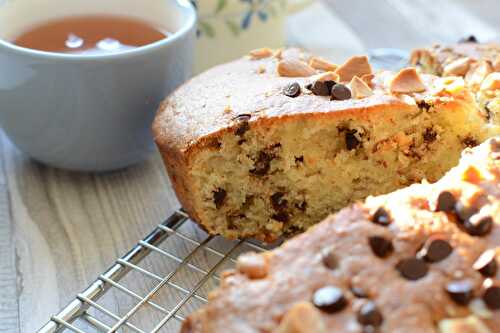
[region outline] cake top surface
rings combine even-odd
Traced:
[[[338,332],[386,332],[495,333],[500,325],[500,184],[500,136],[464,152],[460,164],[435,184],[417,184],[391,194],[368,198],[365,203],[356,204],[327,219],[307,232],[287,242],[276,250],[262,254],[245,254],[238,259],[237,269],[223,275],[220,289],[211,294],[209,303],[201,310],[190,316],[184,325],[183,332],[249,332],[309,333]]]
[[[394,106],[400,108],[414,108],[418,101],[433,99],[434,104],[463,96],[462,83],[443,79],[428,75],[420,75],[409,69],[400,73],[380,72],[374,73],[366,57],[354,57],[341,65],[331,63],[321,58],[312,56],[297,49],[278,50],[260,49],[241,59],[214,68],[190,80],[165,100],[157,114],[153,127],[155,138],[159,146],[183,151],[207,135],[229,128],[235,128],[242,118],[251,122],[279,117],[294,116],[317,116],[328,113],[342,114],[349,112],[355,116],[381,107]],[[334,89],[334,83],[342,83]]]
[[[445,63],[451,58],[468,57],[474,60],[486,60],[495,63],[500,61],[500,43],[488,43],[466,42],[450,45],[443,45],[437,44],[428,49],[437,55],[440,62]]]

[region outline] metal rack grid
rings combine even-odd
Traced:
[[[210,236],[198,229],[183,210],[178,210],[156,228],[125,255],[119,259],[93,283],[57,314],[51,317],[50,321],[37,332],[42,333],[67,332],[85,333],[102,332],[133,332],[137,333],[172,332],[178,331],[185,316],[181,311],[185,306],[187,314],[207,302],[206,293],[216,285],[221,271],[234,266],[236,254],[250,250],[259,252],[272,248],[249,240],[229,241],[218,237]],[[99,301],[112,292],[118,292],[132,299],[131,306],[121,314],[119,310],[107,307],[105,302]],[[158,255],[163,261],[174,263],[161,275],[139,265],[152,254]],[[141,312],[156,312],[156,315],[147,320],[151,324],[146,328],[134,323],[134,316]],[[203,251],[214,257],[213,264],[206,268],[199,266],[193,258]],[[187,276],[185,271],[199,275],[189,288],[174,280],[178,275]],[[146,278],[154,282],[143,288],[144,296],[134,291],[133,285],[142,283]],[[132,280],[132,286],[127,286],[123,282],[131,273],[136,275]],[[165,248],[160,246],[173,237],[178,240]],[[183,247],[188,249],[183,255],[174,251]],[[168,306],[160,303],[168,299]],[[187,306],[194,299],[197,304]],[[211,280],[215,280],[213,284],[205,285]]]

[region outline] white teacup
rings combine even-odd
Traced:
[[[197,49],[196,54],[195,71],[200,72],[217,64],[223,63],[240,57],[253,49],[264,47],[279,48],[286,44],[285,21],[288,14],[295,12],[310,4],[314,0],[190,0],[197,8],[199,16]]]
[[[154,148],[150,128],[157,107],[161,100],[191,75],[196,25],[196,13],[187,0],[0,0],[0,124],[13,142],[22,150],[37,160],[59,168],[87,171],[102,171],[122,168],[145,159]],[[170,32],[169,37],[156,43],[119,53],[99,55],[83,55],[52,53],[22,48],[10,43],[16,36],[32,26],[57,18],[93,14],[109,14],[141,19]]]

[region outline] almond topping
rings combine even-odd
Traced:
[[[251,253],[246,253],[239,256],[237,262],[236,266],[239,271],[247,276],[251,279],[259,279],[263,278],[267,275],[269,267],[267,259],[264,255],[260,255],[256,253],[250,252]]]
[[[338,82],[339,78],[338,75],[333,72],[329,71],[331,72],[327,72],[316,75],[312,77],[313,81],[321,81],[319,82],[333,81]]]
[[[335,71],[338,67],[338,65],[332,63],[322,58],[318,57],[312,57],[309,62],[309,66],[310,66],[315,69],[319,70],[330,71]]]
[[[464,76],[468,71],[470,67],[473,62],[470,58],[466,57],[465,57],[453,61],[444,67],[443,72],[443,76]]]
[[[362,76],[361,75],[361,80],[363,80],[369,87],[373,89],[374,85],[373,80],[375,77],[375,75],[373,74],[366,74]]]
[[[470,317],[450,319],[441,320],[438,324],[440,333],[492,333],[489,329],[480,319],[475,316],[468,316]]]
[[[315,70],[304,62],[296,59],[284,59],[279,62],[277,67],[278,75],[285,77],[308,77],[313,75],[316,73]]]
[[[465,79],[469,86],[476,88],[481,85],[481,84],[488,75],[493,72],[493,68],[492,64],[488,61],[481,61],[471,66],[465,77]]]
[[[260,59],[271,57],[273,54],[273,50],[272,50],[269,48],[261,48],[259,49],[255,49],[249,52],[250,57],[255,60]]]
[[[350,83],[350,87],[352,92],[353,97],[358,99],[360,98],[364,98],[373,95],[372,89],[367,85],[365,81],[356,76],[354,76]]]
[[[496,72],[489,74],[484,80],[481,85],[481,90],[496,90],[500,89],[500,72]]]
[[[294,305],[285,315],[275,333],[325,333],[326,329],[320,314],[318,310],[309,302],[301,302]]]
[[[372,69],[367,56],[354,56],[347,60],[346,62],[336,69],[335,73],[338,74],[341,82],[348,82],[355,76],[361,77],[366,74],[372,74]]]
[[[391,92],[396,93],[411,93],[422,92],[426,90],[426,87],[422,81],[415,68],[405,68],[398,73],[394,76],[390,83],[390,88]]]
[[[283,59],[282,58],[283,49],[282,51],[282,49],[278,49],[274,52],[273,57],[279,60]]]

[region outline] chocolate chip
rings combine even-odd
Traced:
[[[307,203],[306,201],[302,201],[302,202],[295,204],[295,207],[300,210],[302,211],[306,211],[307,207]]]
[[[280,222],[281,222],[285,223],[289,221],[289,215],[285,212],[279,212],[279,213],[272,215],[271,218]]]
[[[331,90],[331,100],[340,100],[338,101],[346,100],[350,99],[352,96],[351,90],[345,85],[341,84],[335,84]]]
[[[364,326],[368,326],[379,327],[383,321],[383,317],[374,302],[369,301],[364,304],[360,308],[357,315],[357,319],[360,324]]]
[[[295,162],[297,165],[303,163],[304,163],[304,158],[305,157],[301,156],[296,157],[298,156],[295,157]]]
[[[381,236],[371,236],[368,240],[372,251],[376,256],[382,258],[386,257],[392,253],[394,249],[391,240],[389,240]]]
[[[434,263],[443,260],[449,256],[453,250],[450,244],[445,240],[437,238],[430,237],[425,243],[422,249],[418,252],[418,257],[422,258],[428,262]]]
[[[478,212],[478,209],[474,207],[470,206],[466,206],[463,202],[459,201],[457,201],[455,205],[455,212],[461,223],[464,223],[469,220],[472,216]]]
[[[477,38],[473,35],[469,35],[468,37],[464,37],[459,40],[458,43],[478,43],[478,42]]]
[[[423,138],[425,143],[429,144],[435,141],[437,137],[437,133],[434,129],[430,128],[426,128],[425,132],[423,134]]]
[[[219,209],[223,204],[227,195],[227,192],[223,189],[219,188],[214,191],[213,192],[213,201],[217,209]]]
[[[332,314],[340,311],[344,309],[347,305],[347,301],[344,295],[342,290],[336,287],[331,286],[327,286],[317,290],[313,296],[313,304],[319,309],[324,312]]]
[[[425,276],[428,272],[428,267],[427,263],[423,260],[418,258],[407,258],[399,261],[396,268],[400,273],[403,277],[409,280],[417,280]]]
[[[391,217],[388,211],[383,207],[379,207],[375,212],[372,218],[372,222],[384,226],[388,226],[392,221]]]
[[[324,249],[321,253],[322,262],[326,268],[330,269],[336,269],[338,266],[338,259],[332,249]]]
[[[479,142],[474,138],[470,136],[466,136],[462,141],[463,145],[466,147],[472,148],[478,146],[479,144]]]
[[[496,249],[489,249],[481,254],[478,258],[473,265],[473,269],[479,272],[486,277],[493,277],[496,275],[498,266],[497,267],[496,254]]]
[[[321,96],[330,96],[332,83],[328,81],[315,81],[312,86],[310,90],[312,91],[314,95]]]
[[[346,148],[349,150],[357,149],[359,147],[361,143],[357,138],[355,135],[358,132],[355,130],[348,130],[347,132],[346,130],[345,136]]]
[[[456,201],[455,197],[451,192],[447,191],[442,191],[439,195],[437,199],[436,207],[436,211],[449,212],[453,212],[455,209]]]
[[[358,287],[351,287],[351,291],[355,297],[360,298],[368,298],[368,294],[362,288]]]
[[[419,100],[421,101],[417,101],[417,105],[419,109],[421,109],[425,111],[429,111],[432,107],[433,106],[430,102],[423,100]]]
[[[240,124],[236,130],[235,133],[236,135],[241,137],[250,129],[249,120],[251,119],[251,115],[249,114],[241,114],[236,117],[235,120],[240,123]]]
[[[299,96],[301,93],[301,88],[299,84],[300,83],[295,82],[288,84],[283,90],[283,92],[286,96],[294,98]]]
[[[313,83],[309,83],[305,85],[305,88],[311,91],[313,87]]]
[[[250,172],[255,175],[260,176],[266,175],[269,172],[270,168],[270,164],[273,157],[272,155],[264,151],[260,151],[257,160],[255,161],[254,168]]]
[[[271,196],[271,202],[273,207],[276,211],[280,211],[286,209],[288,206],[288,202],[285,198],[284,200],[285,193],[281,192],[277,192]]]
[[[489,308],[493,310],[497,310],[500,309],[500,284],[497,280],[496,282],[491,279],[484,280],[483,287],[485,290],[482,297],[484,302],[488,307]]]
[[[480,214],[476,214],[466,221],[465,221],[463,226],[467,233],[473,236],[484,236],[489,233],[492,229],[494,222],[492,216],[481,216]]]
[[[474,288],[472,284],[469,280],[460,280],[456,281],[452,281],[447,284],[445,289],[448,294],[452,300],[456,303],[460,305],[467,305],[472,299],[474,295]]]

